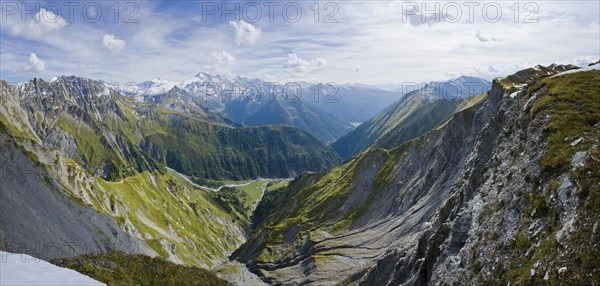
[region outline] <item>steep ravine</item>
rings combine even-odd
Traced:
[[[576,67],[552,65],[548,67],[537,66],[496,81],[483,102],[456,114],[442,127],[391,150],[372,149],[307,185],[300,179],[278,198],[279,204],[263,222],[262,226],[233,256],[269,283],[289,285],[299,284],[328,285],[353,283],[357,285],[383,285],[494,284],[529,285],[535,283],[563,284],[597,280],[600,274],[597,248],[599,215],[598,204],[598,155],[600,116],[598,112],[600,71],[579,72],[549,77]]]

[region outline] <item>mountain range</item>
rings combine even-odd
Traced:
[[[233,78],[219,75],[211,75],[204,73],[199,73],[191,78],[180,82],[173,82],[159,78],[143,82],[132,88],[128,88],[125,93],[130,95],[139,97],[162,94],[174,89],[182,90],[201,99],[209,106],[240,124],[252,126],[258,126],[268,124],[283,124],[292,126],[305,131],[326,143],[331,143],[354,128],[353,123],[365,121],[383,108],[399,98],[401,94],[387,91],[366,85],[350,84],[337,85],[332,84],[300,82],[278,83],[268,82],[257,79],[250,79],[238,76]]]
[[[48,81],[37,78],[15,85],[0,81],[0,250],[27,254],[77,271],[107,284],[148,285],[393,285],[558,285],[591,284],[600,279],[599,224],[600,220],[600,160],[600,72],[597,63],[585,68],[568,65],[535,66],[489,82],[464,76],[447,82],[429,82],[405,93],[387,92],[364,85],[339,85],[337,102],[310,101],[313,84],[299,83],[288,90],[299,97],[273,92],[214,91],[206,87],[226,83],[255,84],[264,82],[242,78],[231,79],[201,73],[179,84],[160,79],[140,83],[137,90],[124,91],[101,81],[66,75]],[[488,87],[483,90],[471,89],[472,81]],[[364,122],[351,132],[350,123]]]
[[[163,166],[168,166],[187,175],[215,179],[244,179],[260,177],[286,177],[309,170],[325,170],[337,163],[337,155],[322,143],[304,132],[285,126],[240,127],[211,108],[200,99],[178,88],[174,88],[163,94],[135,98],[121,95],[102,82],[74,77],[60,77],[49,82],[37,79],[15,86],[10,86],[2,82],[4,100],[9,104],[5,114],[17,115],[3,120],[3,125],[47,148],[59,149],[69,158],[83,165],[89,173],[111,179],[121,178],[146,170],[163,170]]]

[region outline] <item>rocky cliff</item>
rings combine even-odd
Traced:
[[[150,255],[154,253],[140,241],[128,235],[108,215],[99,213],[81,204],[75,199],[41,166],[26,155],[37,156],[31,152],[25,151],[8,138],[4,130],[0,130],[0,248],[21,253],[27,253],[42,259],[50,259],[73,256],[93,252],[122,251],[128,253],[142,253]]]
[[[600,140],[600,71],[569,72],[574,66],[552,65],[548,67],[538,66],[495,80],[485,100],[455,114],[444,126],[392,149],[372,149],[324,175],[308,175],[296,180],[287,190],[276,195],[269,214],[264,215],[251,239],[234,253],[234,258],[248,264],[251,270],[270,283],[288,285],[300,284],[321,285],[351,284],[358,285],[441,285],[445,284],[512,285],[589,283],[600,279],[598,223],[600,219],[598,177],[600,166],[598,145]]]

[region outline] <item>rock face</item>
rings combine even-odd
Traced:
[[[67,194],[61,185],[53,181],[44,168],[37,165],[24,154],[4,133],[0,133],[0,247],[11,251],[29,254],[42,259],[51,259],[75,256],[93,252],[105,252],[109,250],[118,250],[127,253],[139,253],[152,254],[153,252],[138,240],[130,236],[115,223],[110,216],[99,213],[79,203]]]
[[[576,67],[553,65],[528,69],[494,82],[484,101],[457,113],[443,127],[389,150],[375,148],[307,184],[308,177],[297,179],[285,193],[277,195],[279,204],[262,223],[250,240],[232,255],[269,283],[287,285],[301,284],[320,285],[348,284],[369,285],[517,284],[541,283],[544,279],[553,283],[570,283],[599,280],[600,264],[597,243],[599,238],[591,226],[600,219],[598,204],[599,183],[597,174],[599,169],[600,119],[600,71],[589,71],[552,76]],[[564,202],[559,197],[558,186],[566,180],[572,183],[565,188]],[[577,157],[577,167],[570,166],[572,158],[583,151],[596,155]],[[573,117],[573,110],[582,109],[583,117]],[[575,140],[583,137],[582,143],[574,147],[568,145]]]

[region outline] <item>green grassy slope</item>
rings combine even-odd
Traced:
[[[525,225],[538,219],[545,223],[544,232],[535,236],[529,236],[525,226],[520,230],[512,246],[518,251],[526,250],[533,245],[540,245],[530,255],[521,255],[517,252],[511,258],[511,263],[505,273],[515,285],[528,285],[546,283],[553,285],[567,285],[586,284],[600,277],[600,251],[594,238],[597,222],[600,218],[600,185],[599,181],[600,167],[600,149],[598,144],[600,134],[600,71],[594,70],[554,76],[541,80],[529,89],[529,96],[537,92],[539,96],[530,111],[531,117],[549,110],[550,120],[545,129],[549,136],[547,150],[541,160],[541,166],[545,176],[551,178],[548,188],[550,196],[538,193],[530,193],[528,197],[530,208],[538,210],[538,214],[524,218]],[[575,214],[567,241],[559,244],[557,240],[558,233],[567,228],[560,224],[561,209],[553,206],[553,196],[557,195],[562,187],[559,177],[563,174],[567,174],[580,184],[576,193],[577,201]],[[532,277],[529,270],[534,264],[540,261],[564,267],[567,273],[560,275],[551,274],[548,281],[543,281],[541,276]],[[573,167],[572,160],[578,152],[585,154],[582,166]],[[580,139],[580,143],[574,146],[570,143]],[[569,189],[567,196],[574,196]]]
[[[316,139],[303,131],[287,126],[275,126],[234,128],[206,123],[183,116],[170,114],[166,115],[162,114],[156,120],[160,126],[160,132],[148,133],[142,148],[158,161],[190,176],[222,180],[227,178],[236,180],[263,177],[288,177],[294,173],[308,170],[319,171],[327,170],[339,161],[335,152]]]
[[[110,286],[123,285],[170,285],[174,286],[179,285],[197,285],[208,286],[229,285],[226,281],[219,278],[214,274],[207,270],[203,269],[178,265],[160,258],[152,258],[141,255],[129,255],[119,252],[112,252],[100,255],[88,255],[53,261],[55,264],[72,269],[89,276]]]

